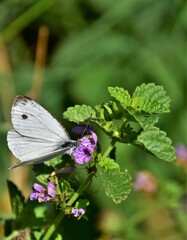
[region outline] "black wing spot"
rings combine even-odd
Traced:
[[[22,114],[22,119],[27,119],[29,117],[25,114]]]

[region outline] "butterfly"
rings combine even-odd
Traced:
[[[71,139],[68,133],[64,127],[46,110],[40,105],[36,102],[30,98],[25,96],[17,96],[14,101],[12,107],[11,114],[11,118],[13,126],[13,129],[8,132],[7,137],[8,146],[14,156],[21,161],[16,164],[8,169],[12,169],[19,166],[35,164],[44,162],[53,158],[56,156],[66,153],[77,146],[77,141]]]

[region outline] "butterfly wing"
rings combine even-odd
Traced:
[[[28,164],[33,164],[43,162],[52,158],[56,156],[64,153],[73,146],[74,146],[76,141],[70,139],[69,135],[66,131],[52,115],[37,103],[31,99],[27,97],[17,96],[14,102],[11,113],[12,118],[12,122],[14,129],[9,131],[7,137],[8,145],[13,154],[18,158],[21,162],[11,168],[13,168],[22,165]]]
[[[42,139],[25,137],[19,134],[14,130],[10,130],[7,135],[8,145],[14,155],[21,161],[11,168],[14,168],[21,165],[28,165],[40,163],[53,158],[54,157],[58,155],[64,154],[72,145],[71,141],[65,148],[62,148],[53,142],[49,141],[44,141],[40,140]]]
[[[17,96],[14,101],[11,112],[11,116],[12,122],[14,128],[20,135],[47,140],[48,140],[56,142],[62,142],[62,141],[66,142],[70,140],[69,134],[67,132],[60,124],[50,113],[37,103],[33,100],[27,97],[21,96]]]

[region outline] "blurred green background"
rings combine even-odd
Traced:
[[[153,82],[162,85],[171,99],[171,113],[163,115],[159,124],[160,128],[168,133],[175,146],[182,144],[186,145],[186,123],[187,117],[185,105],[186,87],[186,41],[185,30],[187,30],[187,2],[183,0],[119,0],[115,1],[106,0],[3,0],[0,3],[0,146],[0,158],[1,162],[0,187],[1,191],[0,204],[0,216],[7,218],[11,216],[11,211],[6,184],[6,179],[12,179],[27,198],[30,193],[33,177],[30,167],[22,167],[11,171],[7,168],[16,161],[11,155],[7,147],[6,138],[7,131],[11,128],[10,113],[12,102],[16,95],[27,95],[35,99],[48,110],[70,130],[71,125],[62,119],[62,113],[68,107],[77,104],[85,104],[93,106],[109,100],[107,86],[121,86],[132,93],[138,84]],[[96,178],[89,192],[89,197],[91,201],[89,213],[89,221],[82,220],[78,222],[67,219],[63,223],[64,239],[149,239],[172,240],[185,239],[186,195],[185,191],[186,179],[186,165],[172,164],[159,160],[133,147],[121,144],[117,144],[117,159],[123,169],[127,168],[134,179],[137,172],[143,170],[150,172],[155,178],[158,186],[157,193],[149,194],[133,191],[125,202],[117,205],[106,197]],[[106,146],[108,141],[107,136],[97,130],[102,147]],[[3,227],[0,234],[3,235]]]

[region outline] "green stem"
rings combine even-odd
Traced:
[[[43,238],[43,240],[49,240],[51,236],[58,226],[62,220],[64,216],[65,215],[63,211],[62,210],[56,218],[54,222],[49,228],[45,234]]]
[[[74,194],[67,203],[67,206],[72,206],[73,204],[82,193],[86,190],[90,183],[92,179],[95,174],[94,173],[90,173],[86,179],[80,186],[77,191],[77,192],[74,193]],[[61,211],[54,221],[54,222],[49,228],[45,234],[43,238],[43,240],[47,240],[50,239],[50,238],[61,222],[65,214],[64,215],[64,211]]]
[[[77,199],[87,188],[89,186],[92,179],[95,174],[96,173],[90,173],[86,179],[80,186],[77,191],[70,199],[67,203],[67,206],[72,206],[72,205]]]
[[[102,160],[109,156],[110,153],[114,147],[114,146],[116,142],[116,140],[112,140],[110,144],[103,154],[102,156]]]

